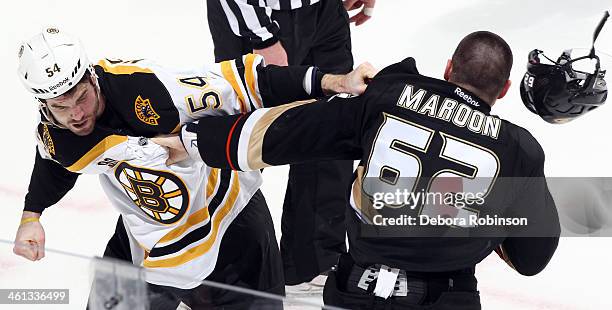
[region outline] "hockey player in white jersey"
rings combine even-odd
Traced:
[[[182,124],[207,116],[245,113],[258,108],[340,92],[361,93],[365,88],[364,80],[373,76],[374,70],[365,64],[346,76],[325,75],[313,67],[286,67],[264,66],[261,56],[249,54],[235,60],[188,70],[170,70],[145,60],[124,61],[102,60],[95,65],[89,62],[78,39],[50,27],[21,45],[19,53],[19,75],[26,88],[38,99],[41,121],[37,128],[39,145],[21,222],[16,236],[14,252],[31,260],[44,258],[44,231],[38,219],[44,209],[58,202],[73,186],[79,174],[97,174],[108,197],[123,216],[106,252],[107,256],[129,259],[149,270],[147,281],[156,289],[168,292],[175,298],[171,302],[195,303],[192,292],[205,279],[282,294],[284,290],[281,267],[270,214],[259,190],[261,183],[260,172],[237,172],[210,168],[200,162],[187,160],[171,167],[166,165],[167,150],[147,139],[156,136],[176,132]],[[208,300],[198,302],[216,306],[248,302],[213,293]]]

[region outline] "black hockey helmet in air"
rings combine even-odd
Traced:
[[[606,71],[600,68],[600,58],[595,54],[594,43],[610,13],[606,12],[603,18],[594,32],[593,45],[588,55],[572,58],[572,50],[565,50],[556,62],[544,55],[542,51],[536,49],[529,53],[528,58],[527,71],[520,86],[521,99],[528,109],[550,123],[563,123],[574,119],[604,104],[607,98],[607,86],[604,79]],[[576,61],[590,60],[595,62],[594,69],[588,72],[578,70],[575,68]],[[540,55],[549,60],[552,64],[543,64],[540,60]]]

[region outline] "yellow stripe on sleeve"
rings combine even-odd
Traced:
[[[97,64],[103,68],[105,72],[106,72],[118,75],[123,75],[123,74],[127,75],[135,73],[153,73],[153,71],[147,68],[140,67],[135,65],[126,65],[125,63],[114,65],[105,60],[100,60]]]
[[[87,166],[106,151],[117,145],[123,143],[129,139],[125,136],[112,135],[107,137],[98,143],[77,161],[66,169],[72,172],[77,172],[83,169]]]
[[[256,85],[257,81],[256,81],[254,73],[255,69],[254,63],[257,56],[254,54],[248,54],[245,58],[245,78],[250,91],[252,95],[255,99],[258,108],[262,108],[263,106],[261,101],[256,91]]]
[[[224,77],[231,85],[238,97],[240,105],[241,112],[247,112],[245,105],[245,99],[244,95],[241,90],[236,77],[233,70],[231,61],[224,61],[220,63],[222,73]]]
[[[180,130],[182,129],[182,125],[179,120],[179,123],[177,125],[171,132],[173,134],[180,132]]]

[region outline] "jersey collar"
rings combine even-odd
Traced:
[[[491,106],[487,102],[480,98],[476,95],[468,90],[453,83],[446,81],[449,85],[448,91],[454,99],[461,103],[463,103],[469,106],[474,109],[478,110],[486,114],[490,114]]]

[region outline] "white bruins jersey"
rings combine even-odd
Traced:
[[[250,111],[263,106],[259,88],[257,67],[262,65],[263,57],[249,54],[240,59],[202,67],[195,70],[172,71],[145,60],[125,61],[101,60],[95,67],[101,90],[106,100],[106,110],[97,122],[93,133],[86,136],[77,136],[66,130],[41,123],[38,127],[39,152],[45,158],[54,160],[70,171],[82,174],[97,174],[109,199],[122,215],[127,231],[131,238],[134,263],[142,265],[150,271],[147,282],[187,289],[195,287],[212,272],[215,266],[222,238],[227,228],[246,205],[262,183],[260,172],[238,172],[227,170],[213,169],[198,161],[187,160],[169,167],[165,164],[168,154],[164,148],[149,141],[147,137],[177,132],[181,125],[205,116],[234,114]]]

